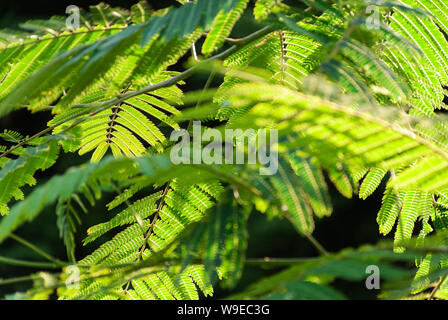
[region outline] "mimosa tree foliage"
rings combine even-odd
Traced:
[[[82,13],[78,29],[67,28],[65,17],[28,21],[21,30],[0,30],[0,117],[22,109],[53,114],[44,131],[28,137],[7,129],[0,136],[5,146],[0,147],[0,244],[10,237],[31,245],[13,233],[25,223],[32,223],[44,208],[51,207],[68,256],[65,262],[43,254],[50,262],[30,262],[0,256],[0,262],[41,268],[45,272],[29,276],[34,283],[27,292],[16,294],[15,298],[47,298],[56,292],[58,299],[195,299],[213,295],[215,286],[236,287],[246,263],[249,215],[264,214],[273,219],[288,219],[299,233],[316,245],[322,256],[310,260],[270,261],[285,267],[284,271],[259,281],[232,298],[315,299],[337,299],[345,297],[330,285],[335,278],[363,282],[367,265],[379,265],[384,280],[405,280],[406,286],[380,293],[382,298],[448,298],[446,230],[448,225],[448,131],[444,100],[448,83],[448,6],[444,0],[404,0],[400,1],[332,0],[300,1],[256,0],[254,5],[247,0],[180,0],[178,6],[155,11],[144,1],[126,11],[101,3]],[[217,129],[278,129],[278,171],[272,175],[261,175],[256,164],[174,164],[169,156],[175,142],[168,138],[173,130],[190,129],[196,119]],[[314,240],[315,221],[332,215],[333,208],[329,190],[329,182],[346,198],[368,198],[383,182],[386,186],[377,219],[380,235],[394,234],[394,242],[329,254]],[[104,223],[89,227],[82,244],[94,243],[97,249],[84,257],[77,255],[75,237],[84,214],[107,193],[116,197],[104,209]],[[88,153],[92,160],[42,182],[35,175],[53,166],[64,152],[74,157]],[[232,30],[245,11],[260,29],[239,39],[232,38]],[[182,86],[198,71],[210,76],[201,92],[183,92]],[[65,286],[72,265],[80,270],[79,287]],[[399,259],[409,263],[412,274],[391,264]],[[184,58],[189,61],[181,73],[171,67]],[[218,89],[209,87],[216,74],[224,77]],[[23,192],[25,185],[33,186],[30,192]]]

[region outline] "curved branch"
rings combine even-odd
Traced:
[[[179,74],[167,80],[146,87],[135,91],[119,95],[114,98],[101,103],[81,104],[74,105],[73,108],[88,107],[92,107],[87,110],[76,115],[72,116],[45,129],[29,138],[26,139],[2,153],[0,154],[0,158],[5,157],[15,150],[31,141],[44,135],[63,124],[80,116],[90,114],[90,116],[106,109],[114,105],[119,104],[131,98],[147,93],[163,88],[172,86],[190,77],[200,70],[203,65],[216,60],[225,59],[249,43],[268,34],[274,30],[269,25],[239,40],[237,43],[226,50],[199,63]],[[86,117],[64,131],[68,130],[79,124],[90,117]]]

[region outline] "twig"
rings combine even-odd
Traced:
[[[310,242],[320,253],[320,254],[325,255],[329,255],[328,251],[310,234],[308,233],[304,233],[305,236]]]
[[[12,233],[11,232],[10,237],[20,243],[29,248],[41,256],[50,261],[58,264],[63,263],[63,262],[53,257],[49,254],[45,252],[26,240]]]
[[[34,273],[33,275],[27,276],[17,277],[13,278],[5,279],[4,280],[0,279],[0,286],[23,282],[34,281],[38,276],[37,277]]]
[[[448,275],[447,275],[443,277],[439,279],[439,280],[436,284],[434,288],[431,292],[427,299],[428,300],[432,300],[436,293],[440,288],[442,284],[448,277]]]
[[[245,264],[247,266],[273,267],[271,268],[289,266],[317,260],[321,258],[320,257],[314,258],[269,258],[267,257],[263,259],[246,259]]]
[[[303,233],[303,234],[309,241],[318,251],[321,255],[329,255],[329,252],[309,233]],[[284,217],[292,223],[294,223],[293,222],[289,214],[284,214]]]
[[[94,111],[95,114],[112,106],[123,102],[133,97],[167,87],[169,87],[188,78],[200,70],[202,66],[213,61],[226,58],[238,50],[245,45],[271,32],[273,27],[267,26],[241,39],[236,44],[224,51],[216,55],[204,60],[181,73],[167,80],[146,87],[135,91],[119,95],[114,98],[101,103],[83,104],[74,105],[73,108],[86,107],[99,108]],[[68,118],[45,129],[4,152],[0,156],[0,158],[4,157],[13,151],[33,140],[42,136],[63,124],[80,116],[88,113],[92,110],[86,110],[86,111]],[[89,118],[85,118],[81,122]]]
[[[39,268],[46,269],[59,269],[64,266],[66,266],[65,264],[61,263],[56,263],[38,262],[21,260],[0,256],[0,263],[18,266],[25,267],[34,268],[41,269]]]

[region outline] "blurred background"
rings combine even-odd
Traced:
[[[347,247],[356,247],[368,243],[375,244],[380,238],[376,221],[376,215],[381,205],[382,187],[365,201],[357,199],[345,199],[332,188],[331,193],[335,210],[332,217],[317,221],[314,237],[329,251],[336,252]],[[301,237],[287,221],[274,220],[268,221],[264,215],[252,214],[249,223],[249,235],[248,258],[277,257],[281,258],[296,257],[311,257],[319,255],[305,238]],[[66,6],[76,5],[85,9],[100,2],[99,1],[77,0],[63,0],[27,1],[16,0],[12,1],[0,1],[0,28],[18,28],[19,24],[27,20],[47,18],[53,15],[65,15]],[[50,207],[31,224],[26,224],[18,230],[17,234],[62,260],[66,260],[66,252],[57,230],[54,208]],[[45,128],[47,122],[52,116],[48,113],[31,114],[26,111],[18,111],[0,120],[0,130],[13,129],[25,135],[33,134]],[[104,221],[106,216],[106,210],[104,206],[110,199],[105,198],[90,210],[89,214],[83,216],[83,224],[78,230],[77,239],[79,244],[77,248],[77,258],[81,258],[90,253],[98,244],[94,242],[91,246],[83,247],[81,243],[88,227]],[[215,298],[223,298],[242,289],[262,277],[279,271],[279,269],[265,270],[258,268],[246,268],[239,285],[233,290],[217,289]],[[374,299],[378,291],[365,289],[364,282],[352,283],[338,280],[334,286],[351,299]],[[63,155],[52,169],[37,175],[37,181],[43,181],[54,174],[63,172],[69,167],[89,160],[89,155],[81,158],[76,154]],[[41,258],[25,247],[12,240],[8,240],[0,246],[0,255],[12,258],[41,260]],[[250,33],[257,28],[252,19],[251,7],[235,28],[234,37],[239,37]],[[33,270],[0,264],[0,279],[30,274]],[[199,74],[188,80],[183,90],[192,90],[202,88],[208,76]],[[27,290],[27,283],[0,287],[0,298],[6,294]],[[176,1],[147,0],[154,10],[172,5],[178,5]],[[129,8],[139,1],[123,0],[107,0],[108,5]],[[172,70],[182,70],[184,60],[177,65],[173,66]],[[215,85],[219,83],[218,78]]]

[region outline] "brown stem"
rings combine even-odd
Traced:
[[[448,277],[448,275],[445,276],[440,278],[438,282],[436,284],[434,288],[431,292],[427,299],[428,300],[432,300],[436,293],[440,288],[442,284]]]

